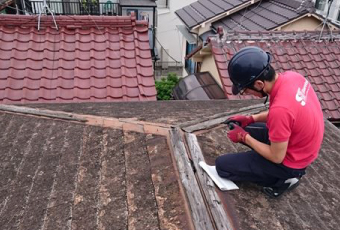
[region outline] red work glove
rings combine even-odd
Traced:
[[[235,115],[237,116],[233,116],[227,119],[226,122],[228,125],[231,122],[235,121],[239,123],[242,128],[243,128],[249,125],[250,124],[255,122],[253,117],[251,116]]]
[[[229,139],[235,143],[241,142],[245,143],[245,139],[247,134],[250,134],[244,130],[244,129],[239,126],[235,124],[233,124],[234,128],[233,129],[229,131],[227,135]]]

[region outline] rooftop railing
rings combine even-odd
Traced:
[[[110,16],[121,15],[121,11],[118,3],[114,3],[110,1],[104,3],[93,0],[94,1],[72,1],[68,2],[54,1],[47,1],[47,4],[51,10],[53,12],[57,15],[106,15]],[[43,1],[31,1],[25,5],[28,11],[34,14],[39,14],[43,7]]]

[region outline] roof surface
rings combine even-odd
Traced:
[[[240,49],[247,46],[256,46],[260,47],[264,50],[270,52],[273,56],[272,64],[276,71],[281,72],[291,70],[298,72],[309,79],[320,100],[324,112],[328,119],[340,120],[340,32],[334,32],[332,36],[334,40],[330,42],[330,35],[326,33],[322,36],[320,41],[318,41],[320,32],[297,33],[275,32],[254,33],[250,32],[235,32],[226,35],[227,42],[222,44],[216,40],[212,39],[212,51],[219,74],[226,94],[229,99],[234,99],[245,98],[244,96],[236,95],[232,95],[231,88],[232,84],[227,71],[228,62],[235,53]]]
[[[28,116],[13,115],[0,112],[0,126],[2,130],[0,134],[1,157],[1,201],[0,225],[2,230],[19,229],[130,229],[170,229],[169,226],[178,229],[186,229],[189,223],[185,212],[184,201],[180,193],[179,185],[174,172],[169,148],[165,137],[121,130],[39,118]]]
[[[220,101],[187,101],[126,103],[30,104],[30,107],[12,106],[16,111],[4,110],[4,105],[0,105],[0,131],[1,162],[0,172],[2,176],[0,180],[0,223],[3,230],[16,229],[113,229],[160,229],[205,229],[206,223],[196,217],[204,212],[202,208],[196,214],[193,210],[203,207],[212,211],[203,217],[214,219],[217,229],[303,229],[337,229],[339,221],[340,180],[337,176],[340,172],[338,165],[340,131],[326,120],[325,136],[319,158],[308,170],[300,186],[296,189],[275,200],[266,197],[257,186],[246,183],[239,184],[240,190],[220,193],[208,179],[202,180],[198,170],[192,168],[189,161],[182,165],[174,155],[174,142],[169,142],[169,133],[155,134],[158,128],[182,127],[182,131],[195,124],[205,126],[190,133],[196,135],[206,162],[211,164],[218,155],[239,150],[244,147],[229,142],[226,136],[226,126],[221,123],[232,113],[251,113],[264,109],[263,105],[256,105],[259,101],[224,100]],[[227,215],[225,221],[218,222],[215,210],[222,205]],[[205,190],[194,190],[201,186],[206,186],[219,195],[213,199]],[[189,189],[183,183],[184,177],[201,185]],[[208,203],[189,200],[192,196],[203,197]],[[62,111],[69,112],[69,120],[61,117]],[[186,175],[182,170],[186,166],[193,171]],[[47,116],[42,108],[49,108],[51,116]],[[194,160],[197,150],[190,153]],[[37,112],[34,116],[30,108]],[[202,125],[207,121],[211,125]],[[146,125],[154,126],[153,130]]]
[[[98,116],[124,118],[137,118],[141,121],[171,124],[178,124],[193,120],[202,119],[206,116],[211,116],[225,111],[234,110],[244,106],[248,106],[256,104],[263,103],[264,99],[258,99],[254,100],[248,100],[244,101],[238,100],[227,102],[224,100],[214,100],[213,107],[210,100],[204,101],[163,101],[145,102],[141,103],[137,102],[131,102],[127,103],[123,102],[115,103],[79,103],[67,104],[63,103],[55,104],[35,104],[25,105],[25,107],[40,108],[44,108],[53,110]]]
[[[184,23],[187,27],[192,28],[215,16],[232,9],[245,3],[251,1],[245,0],[200,0],[195,2],[176,11],[175,12],[177,15]]]
[[[116,17],[86,16],[57,16],[56,21],[60,30],[56,31],[51,16],[42,17],[41,30],[37,31],[37,16],[0,15],[0,103],[10,104],[19,103],[74,102],[97,101],[135,101],[156,100],[156,93],[149,42],[147,23],[140,21],[136,21],[134,16]]]
[[[339,146],[340,131],[333,125],[329,122],[325,122],[325,134],[321,150],[318,159],[306,170],[306,174],[302,179],[300,185],[294,190],[287,193],[282,197],[278,199],[268,198],[261,193],[261,187],[250,183],[236,183],[240,189],[226,192],[221,192],[221,196],[227,211],[232,218],[236,226],[235,229],[250,230],[261,230],[265,229],[286,230],[321,229],[337,229],[340,222],[340,216],[337,214],[340,210],[340,202],[337,197],[340,190],[340,180],[337,175],[340,169],[337,165],[338,160],[340,160]],[[243,151],[247,151],[248,148],[242,145],[233,143],[226,137],[227,133],[226,127],[216,128],[196,136],[201,147],[204,157],[207,163],[214,165],[216,157],[223,154]]]
[[[300,1],[295,1],[271,0],[269,1],[263,1],[254,4],[229,16],[227,16],[220,20],[212,24],[212,27],[216,29],[221,26],[226,30],[237,30],[258,31],[271,30],[279,26],[287,23],[303,15],[311,12],[314,8],[313,3],[309,1],[305,1],[303,5]]]

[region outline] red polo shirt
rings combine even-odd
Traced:
[[[271,142],[283,142],[288,141],[288,146],[286,155],[283,161],[284,165],[291,168],[301,169],[306,167],[316,159],[322,142],[324,130],[324,123],[322,110],[317,96],[310,83],[301,74],[292,71],[288,71],[278,75],[279,76],[274,85],[270,94],[270,105],[267,120],[267,126],[269,130],[269,138]]]

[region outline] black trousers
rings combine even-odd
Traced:
[[[278,187],[282,186],[286,179],[293,178],[301,178],[305,173],[305,169],[295,169],[287,167],[282,164],[276,164],[266,159],[253,150],[245,152],[226,154],[218,157],[215,162],[217,173],[222,177],[235,181],[246,181],[255,183],[261,186],[272,187]],[[245,129],[252,137],[261,142],[268,144],[270,144],[268,134],[268,130],[265,123],[254,123],[246,127]]]

